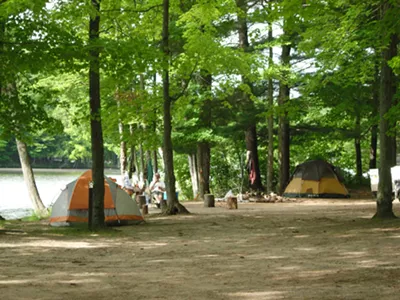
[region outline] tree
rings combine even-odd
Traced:
[[[100,0],[91,0],[91,4],[93,8],[93,13],[90,17],[89,24],[89,42],[90,46],[89,61],[89,86],[91,135],[92,157],[93,202],[89,202],[89,210],[92,214],[92,218],[89,221],[89,229],[93,230],[97,230],[105,227],[104,204],[104,150],[101,117],[100,86],[100,52],[99,48],[100,26]]]
[[[165,214],[188,213],[187,209],[182,205],[179,202],[176,196],[175,179],[173,160],[173,150],[171,134],[172,130],[171,113],[171,105],[172,101],[169,90],[170,88],[169,65],[170,67],[169,58],[170,53],[169,44],[169,0],[163,0],[163,19],[162,42],[161,44],[164,55],[163,74],[163,99],[164,103],[163,120],[164,127],[163,136],[163,155],[165,172],[166,182],[167,202],[167,206],[164,211]]]
[[[396,92],[396,77],[389,63],[393,58],[397,56],[398,36],[399,32],[394,31],[388,31],[386,38],[389,40],[382,52],[381,77],[380,98],[380,124],[379,122],[380,128],[379,136],[380,142],[380,157],[379,180],[377,202],[377,210],[374,216],[376,218],[391,218],[395,217],[392,205],[392,183],[390,169],[396,163],[395,158],[395,141],[390,134],[390,130],[395,125],[393,120],[387,119],[387,114],[393,105],[394,99]],[[382,8],[382,19],[385,20],[390,16],[393,8],[389,1],[383,1]]]

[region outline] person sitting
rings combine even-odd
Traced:
[[[157,207],[160,207],[162,203],[163,199],[163,195],[165,191],[165,183],[161,181],[159,173],[156,173],[154,179],[150,185],[150,190],[151,194],[155,197]]]
[[[128,172],[125,172],[125,174],[123,180],[123,190],[129,194],[129,196],[131,196],[133,195],[135,191],[133,186],[130,180]]]

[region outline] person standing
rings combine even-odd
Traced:
[[[156,202],[157,207],[161,207],[163,203],[164,199],[163,200],[163,195],[165,191],[165,183],[160,179],[161,177],[159,173],[156,173],[154,177],[153,181],[150,185],[150,188],[151,194],[155,196],[157,204]]]

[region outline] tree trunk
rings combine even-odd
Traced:
[[[133,143],[134,137],[134,130],[133,125],[130,124],[129,126],[130,136],[130,149],[129,168],[128,166],[129,174],[129,178],[132,178],[133,173],[137,172],[138,168],[137,169],[136,156],[136,150],[134,142]]]
[[[126,142],[124,136],[124,125],[121,118],[120,113],[120,105],[119,92],[118,87],[115,94],[118,112],[118,125],[120,141],[120,154],[119,158],[120,164],[120,171],[122,176],[125,176],[124,175],[127,170],[128,165],[127,158],[127,149]]]
[[[249,188],[259,191],[263,190],[261,180],[258,153],[257,137],[256,122],[256,118],[252,118],[249,122],[247,127],[245,131],[246,143],[246,149],[250,160],[247,164],[252,166],[248,168],[249,174]],[[242,12],[238,14],[238,23],[239,43],[239,47],[245,52],[247,52],[249,47],[248,32],[247,15],[248,9],[247,5],[247,1],[243,0],[236,0],[236,5]],[[255,111],[254,104],[247,93],[243,91],[243,101],[249,104],[250,110]],[[250,86],[251,88],[251,84],[246,77],[242,75],[242,82]]]
[[[90,104],[91,128],[92,160],[93,199],[93,207],[88,207],[92,214],[92,218],[89,223],[89,230],[97,230],[105,227],[104,204],[104,150],[101,117],[100,84],[100,56],[99,47],[92,46],[89,55],[90,55],[89,64],[89,90]],[[100,18],[99,14],[100,10],[100,0],[92,0],[91,3],[97,15],[89,18],[89,44],[96,45],[98,42],[99,36]]]
[[[361,143],[361,127],[360,122],[361,122],[359,113],[358,115],[357,113],[356,119],[355,130],[357,134],[355,138],[355,144],[356,164],[356,179],[358,183],[362,183],[362,162]]]
[[[121,120],[119,122],[120,144],[120,171],[122,176],[124,176],[124,175],[127,170],[128,163],[127,160],[127,150],[126,143],[123,136],[124,126]]]
[[[165,175],[165,180],[167,196],[167,206],[163,211],[163,213],[169,215],[179,213],[188,213],[187,209],[182,205],[179,202],[176,196],[175,181],[173,158],[173,150],[171,134],[172,130],[171,109],[172,100],[169,91],[169,54],[169,0],[163,0],[163,18],[162,41],[162,49],[164,53],[163,87],[163,98],[164,102],[163,106],[164,110],[163,119],[164,123],[163,140],[163,155]]]
[[[267,179],[267,192],[269,193],[273,192],[274,165],[274,152],[273,119],[274,115],[273,110],[273,92],[274,94],[273,85],[273,80],[271,76],[268,81],[268,106],[269,110],[268,121],[268,156]],[[269,67],[271,70],[273,63],[273,47],[269,47]],[[269,24],[268,37],[269,41],[272,42],[273,36],[272,27],[272,23]]]
[[[198,195],[198,172],[197,161],[197,157],[195,153],[193,153],[188,155],[189,168],[191,179],[193,194],[193,199],[197,199]]]
[[[140,157],[140,171],[142,175],[141,181],[145,182],[146,176],[146,172],[145,161],[143,147],[142,142],[139,147]]]
[[[290,89],[287,82],[289,73],[287,71],[282,71],[281,78],[279,85],[279,93],[278,104],[280,108],[279,125],[279,159],[280,163],[279,180],[279,194],[282,195],[289,181],[290,175],[290,132],[289,123],[286,105],[289,99],[290,95]],[[282,50],[281,61],[283,67],[289,67],[291,46],[286,44],[282,46]]]
[[[197,144],[197,156],[198,178],[198,183],[199,181],[198,190],[198,201],[204,201],[204,195],[210,193],[209,183],[210,169],[210,147],[208,142],[201,142]]]
[[[157,150],[153,150],[152,154],[153,158],[153,168],[154,174],[158,172],[158,161]]]
[[[396,79],[394,74],[387,62],[397,55],[397,37],[393,33],[390,38],[390,44],[382,53],[381,78],[380,101],[380,158],[379,179],[377,201],[377,209],[374,218],[394,218],[392,203],[392,193],[391,168],[393,165],[393,151],[394,147],[392,138],[388,136],[388,132],[391,128],[393,122],[385,118],[387,113],[392,106],[394,96],[396,92]],[[383,13],[386,14],[389,9],[390,5],[386,4],[383,9]]]
[[[377,153],[378,131],[378,124],[374,122],[371,128],[370,152],[369,167],[370,169],[374,169],[377,168]],[[378,64],[376,62],[375,67],[375,72],[373,85],[372,108],[372,119],[376,119],[374,118],[379,115],[379,85],[380,87],[379,81],[380,73]]]
[[[46,214],[46,210],[44,205],[39,195],[31,165],[26,144],[18,139],[16,139],[17,148],[21,164],[24,180],[27,187],[28,191],[35,213],[40,216],[44,216]]]
[[[213,194],[205,194],[204,199],[204,207],[215,207],[215,199]]]
[[[197,142],[197,159],[198,181],[198,195],[199,201],[204,201],[204,195],[210,193],[210,186],[209,182],[210,172],[210,161],[211,151],[209,142],[206,140],[202,140]],[[211,128],[211,99],[212,76],[204,71],[202,70],[200,80],[201,80],[200,84],[202,88],[203,93],[207,95],[206,99],[202,103],[200,109],[200,113],[199,117],[200,123],[200,129],[206,129],[206,130]]]

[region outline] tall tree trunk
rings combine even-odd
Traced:
[[[127,170],[128,165],[127,156],[127,148],[126,143],[123,136],[124,126],[122,122],[120,121],[119,125],[120,139],[120,159],[119,157],[120,163],[120,171],[122,176],[124,175]]]
[[[290,130],[288,117],[286,105],[289,99],[290,95],[290,89],[287,81],[289,75],[287,71],[282,71],[281,78],[279,85],[279,93],[278,104],[281,110],[279,118],[279,158],[280,162],[279,181],[279,194],[282,195],[289,181],[290,175]],[[282,46],[281,63],[284,68],[289,68],[291,46],[286,44]]]
[[[191,179],[193,195],[193,199],[197,199],[198,197],[198,182],[199,184],[198,176],[197,157],[198,156],[194,153],[192,153],[188,155],[189,168]]]
[[[360,122],[361,122],[359,113],[358,115],[357,113],[356,119],[355,130],[357,135],[354,140],[355,144],[356,164],[356,179],[358,183],[361,183],[362,179],[362,163],[361,144],[361,126]]]
[[[18,138],[16,138],[16,143],[19,157],[23,174],[24,180],[28,190],[29,196],[35,212],[39,216],[45,216],[47,213],[46,209],[40,197],[36,184],[26,144]],[[12,76],[7,78],[4,74],[0,74],[0,99],[3,99],[3,96],[13,98],[18,102],[18,93],[15,78]],[[0,19],[0,55],[5,50],[4,47],[3,41],[5,41],[6,31],[6,26],[5,21]],[[6,84],[8,83],[3,81],[12,79],[12,84]],[[18,110],[15,111],[18,113]]]
[[[154,174],[158,172],[158,161],[157,150],[153,150],[152,152],[153,160],[153,170]]]
[[[92,214],[92,217],[89,223],[89,230],[97,230],[105,227],[104,204],[104,150],[101,117],[100,84],[100,57],[99,46],[95,46],[99,39],[100,15],[100,0],[91,0],[91,3],[96,13],[96,16],[91,16],[89,23],[89,42],[92,46],[89,55],[89,94],[90,100],[91,132],[92,156],[93,203],[93,207],[88,206]]]
[[[164,128],[163,135],[163,155],[165,174],[165,178],[167,197],[167,206],[163,212],[168,215],[179,213],[188,213],[187,209],[182,205],[179,202],[176,196],[175,181],[173,158],[173,150],[171,134],[172,130],[171,108],[172,100],[170,96],[169,89],[170,84],[169,79],[169,57],[170,53],[169,48],[169,0],[163,0],[163,18],[162,41],[162,49],[164,53],[163,87],[164,112],[163,117]]]
[[[263,187],[261,181],[258,153],[257,136],[256,124],[256,120],[255,116],[250,119],[247,127],[245,131],[246,143],[246,150],[247,150],[250,168],[248,168],[249,174],[249,188],[259,191],[263,190]],[[248,32],[247,15],[248,9],[246,0],[236,0],[236,5],[242,12],[238,14],[238,23],[239,43],[239,47],[245,52],[247,52],[249,47]],[[243,99],[249,106],[251,111],[255,111],[254,104],[247,93],[243,91]],[[242,82],[247,85],[251,87],[251,83],[249,81],[246,77],[242,75]]]
[[[46,214],[45,207],[39,195],[31,165],[26,144],[18,139],[16,139],[17,148],[21,164],[21,166],[25,183],[28,189],[28,191],[34,210],[39,216],[43,216]]]
[[[377,153],[378,131],[378,124],[374,122],[374,123],[371,128],[370,152],[369,167],[371,169],[373,169],[377,168]],[[380,75],[379,66],[377,62],[375,65],[375,72],[373,85],[372,108],[372,119],[375,119],[376,115],[377,117],[379,113],[379,85],[380,87],[379,79]]]
[[[393,33],[390,37],[390,43],[387,48],[383,50],[382,54],[381,77],[380,102],[380,156],[379,179],[377,201],[377,209],[374,218],[394,218],[392,203],[392,193],[391,168],[393,165],[393,152],[394,150],[393,139],[387,134],[393,124],[391,121],[385,118],[387,113],[392,106],[394,96],[396,92],[396,84],[395,75],[388,64],[391,59],[397,55],[397,36]],[[390,8],[390,4],[386,3],[383,8],[383,14],[386,14]]]
[[[268,121],[268,156],[267,179],[267,192],[270,193],[273,191],[274,165],[274,146],[273,119],[274,115],[273,110],[273,96],[274,92],[273,87],[273,80],[271,76],[268,81],[268,106],[269,110]],[[272,45],[269,49],[269,68],[271,69],[273,65],[273,49]],[[269,23],[268,38],[270,42],[272,42],[273,36],[272,25],[273,24]]]
[[[199,142],[197,145],[197,156],[198,178],[198,197],[199,201],[204,201],[204,195],[210,193],[209,181],[210,173],[210,147],[208,142]]]
[[[210,186],[209,182],[210,174],[210,157],[211,153],[210,146],[209,142],[206,140],[202,140],[197,142],[197,159],[198,181],[198,200],[204,202],[204,195],[210,193]],[[200,122],[199,127],[202,129],[211,129],[211,99],[212,76],[203,71],[200,78],[201,82],[200,84],[202,88],[203,94],[207,95],[206,99],[202,103],[201,105],[199,118]]]
[[[145,154],[144,152],[142,142],[139,147],[140,159],[140,171],[142,175],[142,177],[140,178],[144,183],[145,181],[146,172],[145,167],[145,160],[144,156]]]
[[[132,124],[130,124],[129,126],[130,140],[129,138],[130,150],[130,154],[128,170],[129,174],[129,178],[132,178],[133,173],[137,172],[138,168],[136,160],[136,150],[134,142],[134,128]]]
[[[122,176],[124,176],[128,166],[127,155],[127,147],[126,142],[124,136],[124,125],[121,118],[120,113],[121,108],[120,107],[121,105],[119,97],[119,92],[118,87],[115,95],[116,99],[118,112],[118,116],[119,120],[118,121],[118,125],[120,141],[120,154],[119,158],[120,164],[120,171]]]

